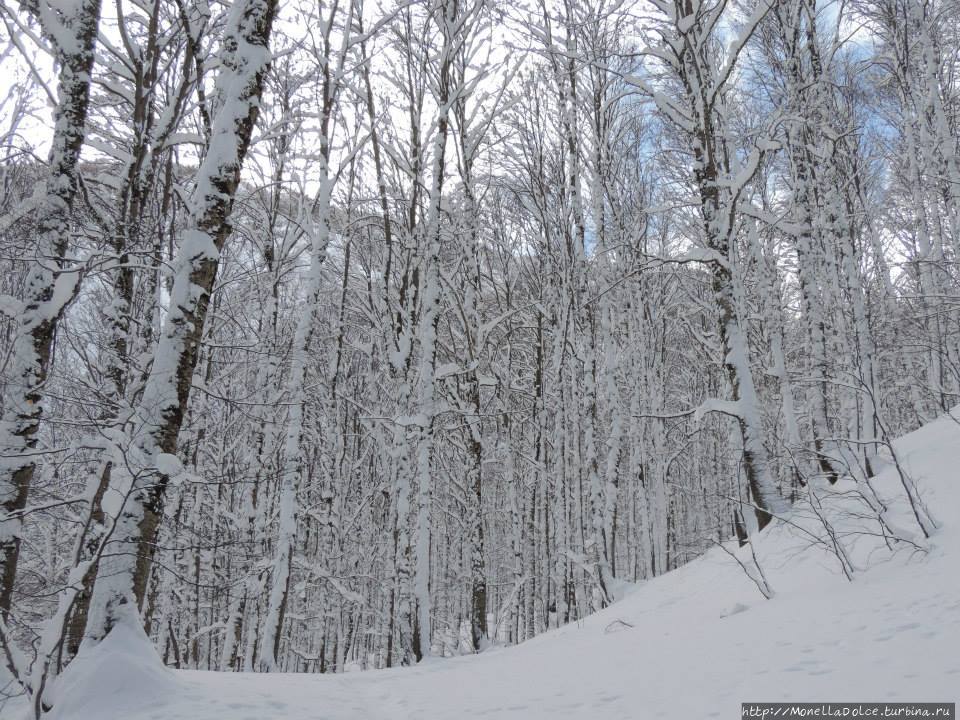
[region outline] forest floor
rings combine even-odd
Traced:
[[[960,423],[943,417],[895,443],[899,455],[939,525],[925,554],[902,542],[892,553],[876,534],[877,523],[851,519],[853,481],[822,489],[823,506],[843,538],[856,569],[852,583],[843,577],[838,559],[810,538],[825,533],[802,503],[793,510],[789,523],[778,522],[759,536],[755,551],[775,596],[767,601],[732,556],[737,544],[718,547],[678,570],[626,589],[623,598],[601,613],[511,648],[494,648],[475,656],[429,661],[414,667],[338,675],[238,674],[165,670],[137,628],[117,631],[93,653],[73,664],[58,686],[55,717],[61,720],[374,720],[490,718],[666,718],[684,720],[740,717],[741,701],[878,702],[954,702],[960,699]],[[916,528],[901,492],[898,473],[888,465],[873,482],[903,528]],[[749,548],[736,552],[746,563]]]

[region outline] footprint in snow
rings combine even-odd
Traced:
[[[909,623],[896,627],[895,630],[899,632],[904,631],[912,630],[921,627],[920,623]]]
[[[749,609],[749,606],[739,602],[734,605],[727,611],[721,614],[721,618],[741,613]]]

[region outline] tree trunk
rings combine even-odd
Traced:
[[[277,0],[237,0],[231,9],[224,35],[222,65],[216,87],[221,101],[204,159],[197,173],[197,185],[189,201],[190,221],[174,264],[174,276],[169,309],[144,392],[127,429],[123,461],[114,467],[113,489],[126,499],[114,526],[111,552],[101,562],[94,588],[85,641],[99,642],[117,622],[122,605],[143,606],[162,514],[165,489],[175,465],[178,435],[185,415],[212,288],[222,248],[230,231],[229,220],[243,162],[257,117],[264,76],[271,60],[268,45]]]

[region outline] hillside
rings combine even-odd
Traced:
[[[901,541],[892,553],[874,533],[877,525],[853,520],[852,480],[817,492],[856,569],[852,583],[843,578],[837,558],[810,539],[824,530],[799,504],[787,523],[778,522],[756,538],[756,554],[775,595],[767,601],[730,554],[736,544],[714,549],[683,568],[627,590],[621,601],[581,624],[565,627],[513,648],[493,649],[476,656],[426,662],[416,667],[334,676],[175,672],[163,669],[137,629],[114,633],[94,653],[74,664],[60,683],[55,717],[64,720],[110,719],[141,720],[339,720],[485,718],[738,718],[742,701],[956,701],[960,687],[960,527],[960,425],[946,416],[897,441],[899,460],[915,480],[939,527],[924,553]],[[888,466],[874,480],[874,487],[891,508],[892,524],[913,528],[894,468]]]

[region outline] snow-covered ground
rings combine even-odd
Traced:
[[[892,554],[879,538],[854,531],[876,532],[876,524],[838,517],[854,484],[841,482],[824,501],[846,541],[857,569],[853,583],[842,577],[839,562],[796,527],[780,523],[764,532],[757,541],[757,555],[776,596],[767,601],[728,552],[719,547],[683,568],[630,589],[620,602],[582,623],[547,633],[516,648],[492,649],[477,656],[426,662],[416,667],[334,676],[175,672],[164,669],[134,628],[115,633],[91,656],[74,664],[60,683],[55,717],[61,720],[297,720],[496,718],[672,718],[690,720],[739,717],[741,701],[955,702],[960,693],[960,424],[945,417],[897,442],[898,453],[940,525],[925,555],[904,544]],[[874,482],[883,499],[891,499],[899,526],[911,528],[904,500],[894,501],[900,483],[890,466]],[[814,531],[818,526],[798,507],[792,521]]]

